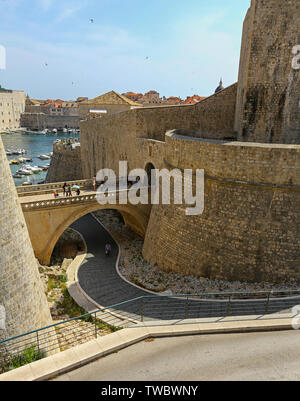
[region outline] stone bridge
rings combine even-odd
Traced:
[[[72,197],[65,197],[62,192],[63,183],[48,184],[26,187],[21,187],[17,188],[19,198],[25,218],[34,251],[36,256],[42,264],[49,264],[53,250],[57,241],[63,233],[70,225],[81,217],[89,213],[102,209],[116,209],[122,214],[125,224],[129,226],[139,234],[144,236],[146,231],[150,211],[148,206],[142,205],[135,206],[128,204],[119,204],[118,193],[116,191],[116,204],[99,205],[96,198],[97,193],[92,188],[92,180],[83,180],[78,181],[67,182],[72,186],[76,184],[80,186],[81,192],[80,196],[74,196],[74,191]],[[59,197],[54,199],[54,190],[59,191]]]

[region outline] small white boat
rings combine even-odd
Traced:
[[[52,132],[56,134],[57,134],[57,129],[53,129]]]
[[[49,160],[51,157],[47,155],[40,155],[39,158],[41,160]]]
[[[24,175],[16,173],[13,175],[13,178],[17,179],[21,179],[25,176]]]
[[[41,172],[43,170],[37,166],[32,166],[31,169],[32,172],[33,170],[33,173],[37,174]]]
[[[40,165],[37,167],[44,171],[46,171],[50,168],[46,165],[42,166],[43,165]]]
[[[14,150],[12,151],[12,155],[22,155],[26,153],[27,152],[23,149],[17,149],[19,150]]]
[[[31,170],[29,170],[24,168],[19,170],[18,170],[20,174],[28,176],[29,175],[33,175],[33,171]]]
[[[63,133],[67,133],[68,131],[65,127],[63,130]]]

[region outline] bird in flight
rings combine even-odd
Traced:
[[[94,23],[94,19],[92,17],[89,21],[92,23]]]

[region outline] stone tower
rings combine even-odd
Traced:
[[[0,186],[1,190],[0,201],[0,305],[5,306],[6,316],[6,321],[5,330],[0,330],[0,339],[11,337],[51,324],[52,320],[39,274],[37,262],[35,258],[21,207],[19,203],[17,194],[5,153],[2,141],[0,136]]]
[[[240,63],[235,128],[240,141],[269,143],[300,144],[300,70],[293,67],[295,46],[300,45],[300,31],[299,27],[300,13],[300,0],[252,0],[244,24]]]

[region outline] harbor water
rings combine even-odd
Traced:
[[[75,132],[69,133],[58,132],[57,134],[51,133],[45,134],[39,133],[35,133],[17,132],[19,133],[2,134],[1,136],[6,151],[11,150],[25,150],[26,154],[16,155],[7,155],[8,160],[17,160],[22,157],[32,159],[32,162],[26,162],[25,164],[10,165],[12,175],[15,175],[17,170],[21,169],[26,164],[33,166],[45,166],[51,162],[52,159],[42,160],[38,157],[41,155],[49,155],[53,150],[53,142],[59,139],[77,138],[79,141],[80,134]],[[32,175],[14,178],[15,185],[19,186],[26,182],[34,184],[37,184],[45,180],[48,171],[41,171]]]

